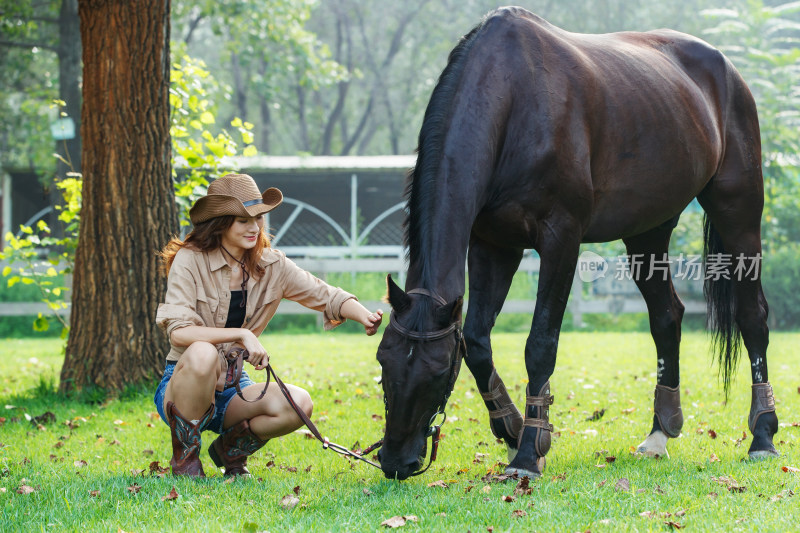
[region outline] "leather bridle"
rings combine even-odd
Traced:
[[[432,440],[430,457],[426,467],[409,475],[411,476],[420,475],[426,471],[436,459],[441,433],[441,428],[446,420],[446,414],[445,409],[458,377],[462,360],[466,353],[466,347],[460,321],[453,322],[448,327],[430,332],[420,332],[409,330],[400,324],[392,310],[388,327],[393,329],[402,336],[412,341],[431,341],[443,339],[452,334],[455,336],[455,345],[450,357],[450,371],[448,384],[442,399],[428,424],[428,428],[426,432],[426,439],[431,436]],[[441,305],[446,305],[446,301],[440,296],[425,289],[419,288],[410,290],[407,294],[420,294],[431,298]],[[384,392],[384,402],[388,422],[388,401]],[[438,425],[434,424],[436,418],[441,415],[442,419]]]

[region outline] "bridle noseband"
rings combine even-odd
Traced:
[[[426,467],[409,475],[411,476],[420,475],[426,471],[436,459],[442,426],[446,420],[445,408],[453,389],[459,373],[462,360],[466,353],[466,348],[460,321],[454,322],[445,328],[429,332],[420,332],[409,330],[399,323],[393,310],[390,315],[390,320],[388,326],[407,339],[415,341],[431,341],[443,339],[451,334],[455,335],[455,345],[450,357],[450,372],[449,381],[441,402],[429,422],[426,437],[432,437],[432,442],[430,458]],[[419,294],[429,297],[441,305],[446,305],[446,301],[440,296],[423,288],[411,289],[407,294]],[[384,392],[384,402],[388,422],[388,402]],[[434,425],[435,420],[440,414],[443,418],[438,425]]]

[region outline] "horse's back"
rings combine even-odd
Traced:
[[[500,56],[510,66],[507,79],[514,87],[514,109],[506,127],[516,135],[506,135],[503,150],[528,157],[500,157],[495,175],[521,179],[552,180],[554,189],[577,201],[588,197],[587,240],[611,240],[645,230],[657,220],[660,224],[681,211],[706,185],[718,169],[724,153],[731,106],[731,93],[750,95],[731,63],[717,50],[700,39],[675,31],[628,32],[594,35],[573,33],[557,28],[540,17],[519,8],[501,8],[487,18],[472,53],[478,63],[486,63]],[[527,138],[517,132],[533,132]],[[525,202],[518,194],[514,201]],[[529,201],[542,203],[538,197]]]

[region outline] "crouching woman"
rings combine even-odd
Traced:
[[[278,189],[270,188],[262,193],[249,175],[229,174],[210,183],[207,195],[197,200],[189,212],[193,228],[183,241],[174,237],[160,253],[168,279],[165,300],[158,307],[157,322],[169,337],[170,347],[162,380],[157,388],[154,399],[158,412],[171,431],[173,455],[170,462],[173,475],[205,477],[201,459],[201,434],[205,429],[219,434],[207,450],[215,466],[225,469],[225,476],[249,475],[246,458],[265,445],[268,440],[294,431],[303,423],[275,385],[260,400],[250,403],[237,396],[235,388],[225,383],[227,365],[224,355],[233,344],[249,351],[248,362],[257,370],[263,370],[269,362],[268,351],[258,338],[276,312],[281,299],[286,298],[323,313],[325,329],[331,329],[348,319],[362,323],[368,336],[375,333],[382,320],[382,311],[370,312],[351,294],[329,285],[300,268],[279,251],[271,248],[264,226],[263,215],[279,205],[283,197]],[[239,386],[247,400],[257,399],[265,383],[255,383],[243,371]],[[295,386],[287,385],[297,404],[310,416],[313,402],[307,391]]]

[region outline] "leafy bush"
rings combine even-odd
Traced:
[[[770,326],[774,329],[788,330],[800,327],[800,283],[800,244],[793,243],[777,248],[764,258],[762,278],[762,283],[770,310]]]

